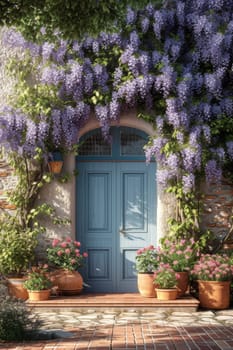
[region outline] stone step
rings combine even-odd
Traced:
[[[34,302],[27,299],[28,306],[43,309],[61,309],[63,308],[72,310],[79,309],[79,310],[88,308],[88,309],[92,308],[100,310],[102,309],[121,310],[131,309],[154,310],[161,310],[182,311],[194,312],[197,311],[200,302],[191,295],[186,295],[175,300],[162,301],[155,298],[146,298],[137,293],[115,293],[111,294],[84,294],[73,296],[51,296],[49,300],[43,301],[38,301]]]

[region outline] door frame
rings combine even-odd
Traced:
[[[122,164],[129,164],[130,168],[132,163],[141,163],[146,171],[146,178],[149,176],[151,185],[154,181],[155,188],[154,189],[156,195],[156,189],[155,172],[150,171],[157,168],[153,166],[152,170],[146,170],[146,159],[144,153],[140,155],[121,155],[120,152],[121,148],[121,144],[120,140],[121,140],[120,128],[116,127],[113,130],[113,136],[115,141],[112,146],[112,152],[107,153],[107,155],[102,155],[98,156],[98,155],[93,156],[89,155],[82,155],[81,150],[79,154],[76,159],[77,163],[77,169],[78,167],[78,162],[85,163],[93,163],[98,165],[101,170],[101,163],[103,162],[107,164],[108,162],[117,164],[121,163]],[[148,208],[153,208],[154,216],[151,212],[151,209],[147,209],[150,211],[150,217],[153,218],[154,224],[154,231],[148,230],[148,238],[151,237],[148,241],[141,246],[136,248],[137,249],[141,248],[147,244],[147,245],[156,243],[157,233],[156,211],[157,203],[157,196],[154,197],[146,193],[148,203],[154,204]],[[136,128],[135,127],[126,127],[132,130],[134,135],[140,135],[147,143],[146,139],[148,136],[148,134],[141,130]],[[87,139],[98,130],[100,130],[99,126],[98,128],[87,133],[83,135],[84,141]],[[78,221],[78,211],[77,214],[77,221],[76,223],[77,231],[79,226]],[[76,203],[78,203],[78,187],[76,194],[77,198]],[[128,252],[131,247],[125,248]],[[131,250],[135,251],[135,248],[132,246]],[[136,165],[135,171],[138,172],[138,169]],[[82,188],[84,188],[84,184],[82,181]],[[118,247],[120,252],[122,248]],[[112,240],[117,239],[115,236]],[[130,282],[133,287],[134,283]],[[151,201],[152,197],[154,200]],[[147,187],[148,192],[149,187]],[[146,186],[150,186],[149,184]],[[149,197],[151,198],[149,201]],[[81,208],[82,211],[82,205]],[[149,217],[148,225],[149,223]]]

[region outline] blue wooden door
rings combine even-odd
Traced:
[[[82,271],[88,292],[137,292],[135,262],[136,251],[140,248],[155,243],[156,237],[155,219],[156,215],[155,173],[155,163],[146,166],[143,152],[136,151],[137,155],[128,154],[123,157],[122,152],[122,128],[112,129],[113,141],[111,146],[106,145],[106,149],[110,147],[110,151],[104,150],[109,154],[95,155],[85,155],[89,146],[84,150],[84,155],[80,155],[77,159],[77,168],[79,173],[77,179],[77,237],[82,241],[84,249],[88,251],[88,263]],[[129,144],[127,153],[131,153]],[[92,137],[92,144],[95,137],[95,133]],[[133,144],[135,145],[135,138]]]

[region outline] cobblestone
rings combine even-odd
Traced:
[[[177,323],[198,325],[209,324],[220,324],[225,325],[232,321],[233,324],[233,310],[209,311],[198,311],[193,313],[173,311],[173,312],[168,311],[150,312],[144,312],[140,310],[131,310],[128,312],[111,311],[107,310],[105,311],[87,310],[82,313],[73,311],[66,311],[54,313],[44,311],[34,311],[39,315],[41,319],[46,321],[46,327],[51,321],[51,325],[54,325],[54,322],[63,329],[67,328],[67,324],[78,321],[80,325],[85,324],[88,322],[92,323],[94,321],[95,324],[112,323],[113,321],[117,323],[126,323],[133,322],[136,320],[141,320],[146,321],[149,323],[157,323],[157,321],[166,321],[166,323],[176,322]]]

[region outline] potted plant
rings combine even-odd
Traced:
[[[52,282],[51,281],[47,276],[44,269],[38,270],[40,269],[36,270],[35,270],[30,273],[29,274],[27,279],[24,283],[25,288],[28,290],[29,300],[37,301],[46,300],[48,299],[50,295],[50,291],[52,286]]]
[[[136,269],[138,273],[137,279],[138,289],[141,295],[145,297],[155,297],[155,289],[153,283],[153,271],[157,269],[158,264],[157,257],[157,253],[156,248],[152,245],[149,246],[141,249],[140,248],[137,252],[136,259]]]
[[[193,268],[194,264],[198,257],[199,253],[198,245],[193,238],[189,239],[180,239],[175,241],[167,239],[163,240],[161,246],[158,250],[158,260],[165,263],[168,263],[172,268],[179,276],[177,287],[179,296],[183,296],[188,289],[189,283],[189,271]]]
[[[61,151],[57,150],[50,153],[49,152],[49,157],[48,166],[51,173],[57,174],[61,173],[63,165],[63,153]]]
[[[81,275],[78,271],[79,268],[83,266],[86,259],[88,255],[86,252],[82,253],[80,252],[81,244],[79,241],[73,240],[69,237],[61,239],[53,239],[51,247],[47,247],[47,253],[48,261],[54,265],[55,267],[59,268],[59,271],[55,272],[54,280],[60,291],[64,294],[78,294],[82,292],[83,286],[83,280]]]
[[[154,284],[156,285],[155,290],[156,288],[157,298],[161,300],[172,300],[177,298],[178,291],[177,286],[177,281],[179,277],[179,276],[168,263],[160,263],[157,269],[154,273],[153,278]]]
[[[28,298],[28,294],[26,290],[23,286],[26,277],[25,276],[29,266],[33,262],[35,255],[35,248],[38,243],[37,236],[38,232],[35,230],[22,228],[17,219],[13,216],[8,215],[1,218],[0,222],[1,226],[0,237],[0,272],[6,279],[10,295],[11,295],[24,300]]]
[[[229,307],[230,303],[230,286],[232,278],[233,270],[230,257],[225,254],[202,254],[199,259],[194,266],[192,272],[192,279],[197,280],[198,286],[198,295],[200,302],[200,306],[205,308],[216,309],[225,309]]]

